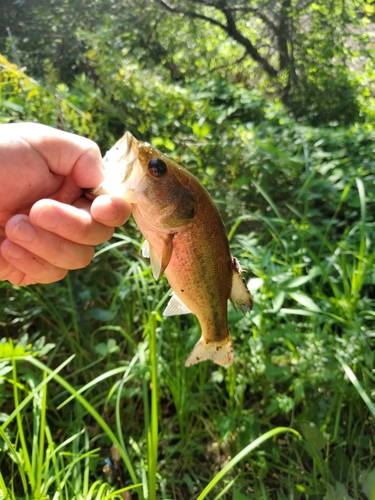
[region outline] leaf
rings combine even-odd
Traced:
[[[184,481],[188,488],[190,493],[193,494],[194,492],[194,483],[190,476],[186,473],[185,473],[183,477],[183,481]]]
[[[323,433],[319,430],[314,422],[302,421],[299,425],[301,433],[306,440],[311,445],[318,451],[326,447],[327,443],[327,439]]]
[[[3,357],[10,357],[14,354],[14,350],[13,345],[11,342],[0,343],[0,358]]]
[[[114,312],[106,310],[107,309],[97,308],[93,308],[87,313],[90,318],[98,320],[103,322],[107,322],[113,319],[115,315]]]
[[[284,286],[289,289],[292,288],[297,288],[306,283],[310,281],[318,275],[320,274],[320,271],[316,268],[312,268],[314,269],[310,271],[308,275],[299,277],[291,280],[285,283]]]
[[[7,100],[2,102],[3,106],[14,111],[18,113],[22,113],[24,112],[24,108],[21,106],[13,102]]]
[[[248,495],[246,495],[240,492],[240,491],[236,489],[233,491],[233,495],[232,500],[248,500]]]
[[[322,312],[318,305],[309,297],[303,293],[301,292],[288,292],[290,297],[310,311],[318,312]]]
[[[281,314],[292,314],[304,316],[313,316],[317,313],[303,309],[297,309],[285,308],[281,308],[279,312]]]
[[[157,148],[165,148],[171,150],[169,151],[173,151],[175,148],[175,144],[168,138],[158,137],[154,137],[152,140],[152,144]]]
[[[349,494],[344,484],[340,483],[341,482],[336,482],[336,486],[334,487],[328,484],[327,493],[323,498],[323,500],[354,500]]]
[[[193,131],[197,136],[201,138],[205,138],[210,132],[210,126],[205,121],[204,123],[200,125],[200,122],[195,122],[193,125]]]
[[[100,343],[95,346],[95,351],[99,354],[104,357],[107,356],[108,352],[108,348],[106,343]]]
[[[33,346],[33,350],[37,352],[43,348],[45,344],[45,336],[41,336],[43,337],[38,338],[35,342]]]
[[[362,486],[362,490],[364,494],[369,500],[373,500],[375,497],[375,470],[374,468],[371,472],[365,471],[362,472],[359,479]]]
[[[232,417],[230,416],[224,415],[220,415],[217,419],[216,425],[221,435],[224,440],[227,438],[229,433],[233,430],[234,426],[234,421]]]
[[[278,312],[282,306],[284,302],[286,293],[282,290],[280,290],[272,297],[273,311],[274,312]]]
[[[12,366],[8,363],[10,362],[6,361],[0,363],[0,377],[2,377],[11,371],[12,371]]]
[[[55,347],[55,344],[51,343],[47,343],[37,353],[39,357],[43,357],[44,356],[51,350]]]
[[[115,339],[108,339],[107,344],[108,351],[109,353],[113,353],[119,350],[119,346],[117,344]]]
[[[107,339],[109,340],[105,343],[102,342],[97,344],[95,347],[96,352],[97,352],[102,356],[106,356],[119,350],[119,348],[115,340],[113,339]]]
[[[10,68],[11,67],[15,68],[18,67],[14,64],[11,64],[4,56],[0,54],[0,65]]]
[[[215,383],[219,383],[223,382],[224,378],[224,376],[222,372],[217,370],[211,373],[211,382]]]

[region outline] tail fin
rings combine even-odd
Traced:
[[[203,337],[197,342],[186,361],[185,366],[190,366],[202,361],[211,360],[215,363],[222,366],[230,366],[233,362],[234,357],[232,340],[229,334],[226,339],[219,341],[206,342]]]

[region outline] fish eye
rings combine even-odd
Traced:
[[[158,158],[151,158],[151,159],[148,164],[148,168],[150,173],[155,177],[160,177],[164,175],[167,171],[167,166],[165,162],[162,159]]]

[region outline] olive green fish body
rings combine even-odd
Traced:
[[[193,176],[188,186],[196,204],[194,217],[191,223],[185,228],[173,234],[172,244],[173,250],[168,264],[165,270],[165,274],[170,285],[175,294],[186,307],[190,311],[196,315],[202,328],[202,335],[206,342],[220,342],[227,341],[229,337],[227,321],[227,303],[231,293],[233,271],[231,265],[231,255],[225,229],[220,215],[208,194]],[[147,206],[143,211],[139,204],[134,204],[133,215],[137,224],[151,247],[155,248],[160,255],[165,242],[158,233],[148,227],[147,222],[148,217],[152,217],[152,210],[147,211]]]
[[[202,328],[202,335],[186,362],[186,366],[208,359],[224,366],[230,365],[233,361],[233,348],[227,321],[227,303],[229,298],[245,312],[253,306],[251,296],[241,277],[241,269],[236,259],[232,258],[224,225],[219,212],[208,193],[193,175],[148,144],[136,141],[128,132],[106,155],[103,163],[108,164],[105,172],[106,178],[103,184],[94,190],[92,194],[120,194],[133,205],[133,216],[145,239],[143,255],[150,258],[153,274],[157,280],[164,272],[173,291],[172,297],[163,315],[195,313]]]

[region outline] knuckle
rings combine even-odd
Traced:
[[[54,266],[59,267],[64,267],[64,263],[70,255],[69,247],[68,243],[62,239],[57,239],[54,244],[49,246],[46,253],[45,258],[48,262]]]

